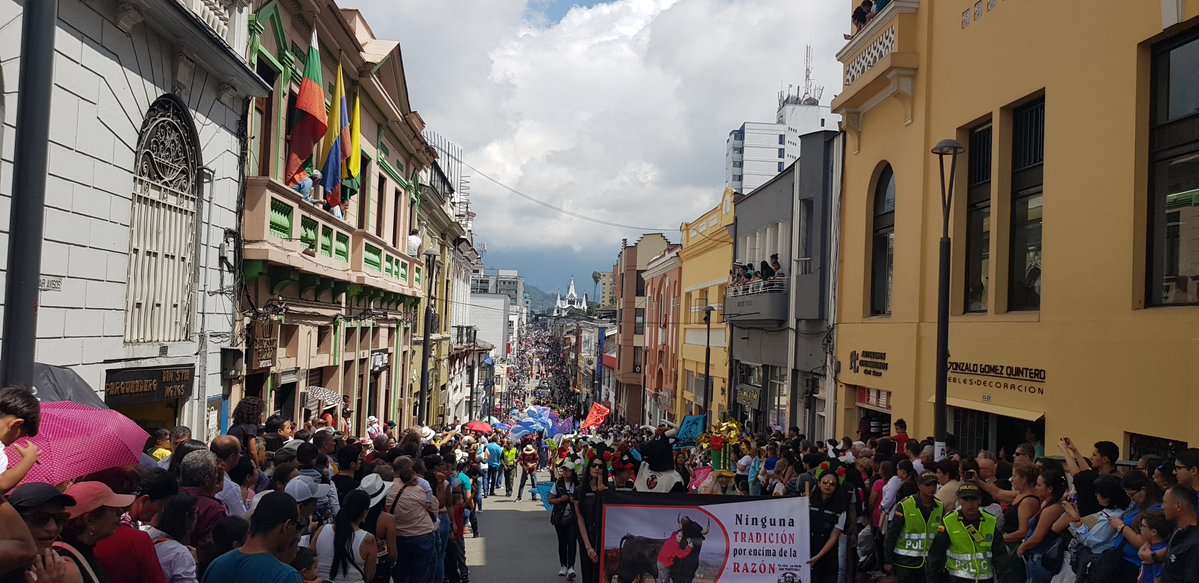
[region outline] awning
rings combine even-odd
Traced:
[[[947,396],[947,405],[959,408],[974,410],[998,415],[1020,419],[1027,421],[1035,421],[1044,417],[1044,411],[1034,411],[998,405],[991,403],[985,403],[951,396]],[[936,399],[934,394],[927,402],[935,404]]]
[[[339,393],[327,388],[316,386],[309,386],[305,389],[306,393],[305,408],[311,410],[319,411],[321,409],[336,405],[342,401]]]

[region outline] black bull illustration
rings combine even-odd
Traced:
[[[667,539],[645,537],[628,534],[620,539],[618,566],[615,579],[610,583],[631,583],[642,580],[642,576],[649,575],[657,582],[658,578],[657,560],[662,547]],[[699,565],[699,557],[703,542],[710,529],[710,522],[703,528],[691,518],[678,516],[679,530],[691,551],[686,557],[676,560],[669,570],[671,583],[692,583]]]

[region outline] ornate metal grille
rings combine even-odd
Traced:
[[[136,343],[184,341],[190,338],[192,322],[192,307],[199,197],[199,146],[189,113],[172,97],[162,96],[151,105],[143,122],[138,145],[131,218],[129,276],[126,300],[125,342]]]

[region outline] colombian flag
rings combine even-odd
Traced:
[[[350,122],[343,81],[342,68],[339,62],[330,114],[331,122],[328,124],[324,142],[325,165],[323,171],[323,182],[326,203],[331,206],[339,206],[342,202],[342,186],[343,172],[348,171],[351,148]]]
[[[356,95],[351,124],[351,137],[349,159],[342,179],[342,199],[347,203],[359,191],[361,184],[361,131],[360,108],[360,93]]]
[[[328,121],[322,85],[323,84],[317,32],[313,28],[304,75],[297,98],[296,107],[297,118],[291,134],[289,153],[284,177],[288,185],[293,186],[299,182],[298,176],[305,161],[312,157],[312,150],[327,129]]]

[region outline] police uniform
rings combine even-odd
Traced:
[[[995,581],[996,554],[1004,552],[997,518],[979,508],[976,518],[970,519],[963,516],[960,510],[947,514],[933,541],[928,557],[928,582],[967,583]],[[963,484],[958,492],[958,499],[969,498],[981,499],[978,487],[972,484]]]
[[[930,506],[925,506],[920,503],[919,495],[912,495],[901,501],[896,507],[887,527],[883,550],[883,562],[894,567],[893,573],[901,582],[922,583],[926,580],[925,565],[930,548],[944,517],[944,506],[934,498]],[[935,481],[935,475],[930,478]]]

